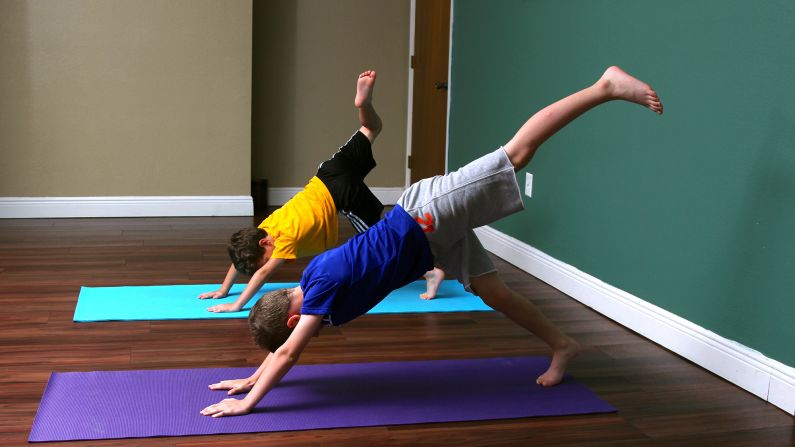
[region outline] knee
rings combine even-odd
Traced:
[[[519,142],[512,140],[503,146],[508,157],[516,171],[523,169],[531,160],[538,147],[537,143],[533,141],[527,142]]]

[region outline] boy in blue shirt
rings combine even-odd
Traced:
[[[244,399],[227,398],[202,410],[201,414],[217,417],[247,414],[274,387],[297,361],[304,348],[324,325],[341,325],[367,312],[392,291],[414,280],[435,266],[441,268],[448,277],[454,277],[489,305],[546,342],[553,352],[550,368],[535,380],[541,386],[552,386],[561,382],[567,365],[580,351],[580,345],[555,326],[531,303],[512,292],[499,278],[493,264],[472,229],[524,209],[515,173],[526,166],[542,143],[566,125],[587,111],[608,101],[619,100],[637,103],[659,114],[664,112],[659,97],[648,85],[615,67],[610,67],[595,84],[547,106],[532,116],[505,145],[449,174],[422,180],[410,186],[383,220],[344,244],[313,259],[304,272],[299,287],[278,290],[265,295],[252,309],[248,320],[256,344],[270,352],[257,370],[250,378],[224,381],[210,385],[210,389],[228,390],[229,395],[249,391]]]

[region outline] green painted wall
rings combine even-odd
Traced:
[[[455,0],[453,25],[449,163],[451,170],[507,141],[534,111],[596,80],[608,65],[618,65],[653,85],[663,100],[666,112],[662,118],[634,104],[610,103],[583,116],[547,142],[526,170],[534,173],[534,197],[526,200],[525,211],[496,223],[494,227],[612,285],[788,365],[795,365],[795,162],[795,5],[792,1],[686,0],[659,2],[635,0],[499,1]]]

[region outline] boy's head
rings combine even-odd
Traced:
[[[266,294],[252,307],[248,319],[250,331],[257,345],[273,353],[285,342],[292,332],[296,323],[288,323],[292,316],[290,315],[291,303],[290,294],[294,289],[285,288],[273,291]]]
[[[267,232],[259,228],[245,228],[232,235],[228,248],[228,252],[233,264],[237,270],[250,276],[260,268],[265,263],[272,253],[273,247],[269,240]]]

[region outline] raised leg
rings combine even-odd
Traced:
[[[663,113],[663,107],[657,94],[649,85],[631,76],[618,67],[614,66],[608,68],[596,83],[548,106],[536,113],[519,129],[515,135],[504,147],[517,172],[526,166],[543,143],[561,129],[587,111],[608,101],[623,100],[641,105],[660,115]]]

